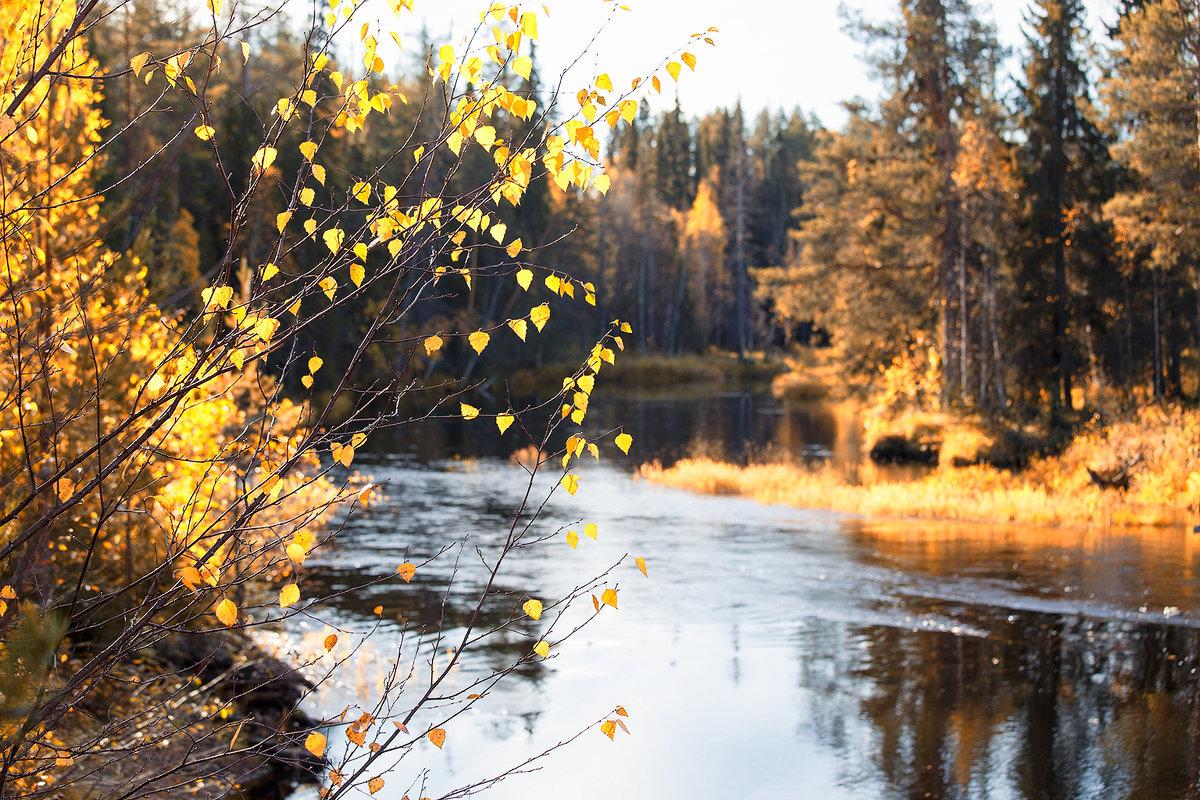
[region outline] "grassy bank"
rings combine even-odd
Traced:
[[[748,496],[761,502],[830,509],[875,516],[1066,526],[1119,525],[1176,525],[1200,520],[1200,411],[1152,408],[1126,420],[1087,426],[1056,455],[1032,459],[1019,471],[982,464],[961,465],[961,457],[947,459],[921,476],[904,478],[867,462],[850,475],[844,470],[790,463],[753,463],[743,466],[705,458],[683,460],[668,468],[654,464],[642,466],[640,476],[657,483],[706,493]],[[1099,484],[1116,475],[1128,488]]]

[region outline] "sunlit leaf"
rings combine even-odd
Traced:
[[[292,213],[293,212],[287,211],[276,214],[276,226],[278,231],[282,233],[291,217]]]
[[[506,223],[497,223],[491,227],[489,233],[496,242],[500,244],[503,244],[504,239],[507,229]]]
[[[423,343],[427,356],[431,356],[439,350],[440,350],[444,343],[444,341],[439,335],[433,335],[426,338]]]
[[[468,340],[471,347],[480,355],[488,345],[490,341],[490,336],[487,332],[481,331],[477,331],[469,335]]]
[[[566,541],[573,549],[577,548],[578,543],[579,539],[577,532],[573,530],[569,530],[566,535]]]
[[[338,228],[334,228],[324,232],[322,236],[324,243],[331,253],[336,254],[344,240],[345,236],[344,232]]]
[[[688,52],[683,52],[680,57],[683,62],[692,70],[694,71],[696,62],[696,59],[694,55]]]
[[[361,285],[365,277],[365,267],[361,264],[355,263],[350,266],[350,273],[352,282],[354,283],[356,287]]]
[[[479,416],[480,412],[478,408],[468,404],[460,402],[460,409],[462,417],[466,420],[472,420]]]
[[[385,783],[384,778],[378,776],[371,778],[368,782],[369,793],[373,795],[374,794],[384,787]]]
[[[296,603],[300,598],[300,592],[297,584],[288,584],[281,589],[279,599],[279,603],[282,608],[285,608]]]
[[[624,707],[620,705],[616,707],[615,712],[617,715],[628,718],[628,714]]]
[[[614,442],[619,449],[626,454],[628,453],[633,441],[632,436],[622,432],[615,437]]]
[[[611,180],[609,176],[605,174],[601,174],[596,176],[593,180],[593,184],[602,195],[605,195],[611,186]]]
[[[222,624],[231,627],[236,624],[238,616],[238,610],[236,604],[231,600],[226,598],[217,605],[215,612],[218,619]]]
[[[307,556],[307,552],[305,548],[299,544],[293,542],[287,545],[286,549],[286,553],[289,559],[298,564],[302,564]]]
[[[526,341],[527,327],[527,323],[523,318],[508,321],[508,325],[513,331],[522,341]]]
[[[513,423],[516,418],[510,414],[501,414],[496,416],[496,424],[501,434],[504,434]]]
[[[300,191],[299,198],[301,203],[306,206],[311,206],[315,199],[315,190],[310,187],[305,187]]]
[[[319,164],[313,164],[311,170],[314,178],[324,187],[326,180],[326,171],[325,167]]]
[[[597,88],[606,91],[613,91],[613,87],[609,76],[606,72],[596,77],[595,84]]]
[[[322,757],[325,751],[326,745],[326,737],[322,733],[314,731],[309,734],[305,741],[305,749],[318,758]]]
[[[310,141],[305,141],[298,146],[298,147],[305,159],[311,161],[315,156],[317,149],[317,143]]]
[[[584,535],[589,537],[593,539],[597,539],[598,533],[598,526],[593,523],[588,523],[584,529]]]
[[[314,374],[319,371],[323,363],[323,359],[315,355],[308,359],[307,365],[309,372]]]
[[[413,563],[405,562],[398,567],[397,570],[399,575],[406,583],[410,582],[415,574],[416,567]]]
[[[336,634],[331,634],[324,638],[323,646],[327,651],[331,651],[338,641],[338,638]]]
[[[604,591],[601,596],[601,602],[605,604],[609,605],[615,609],[617,608],[617,594],[616,590],[611,588]]]
[[[648,574],[645,560],[641,557],[635,558],[635,564],[640,571],[641,571],[643,575],[648,577]]]
[[[531,309],[529,317],[531,322],[535,325],[539,332],[543,330],[551,315],[550,307],[547,303],[543,303]]]
[[[526,80],[530,80],[532,68],[532,61],[530,57],[524,56],[519,56],[509,61],[514,73]]]
[[[516,280],[523,290],[528,290],[533,278],[533,274],[531,270],[523,268],[516,273]]]
[[[203,141],[207,141],[211,139],[215,133],[215,129],[211,126],[207,125],[202,125],[195,128],[194,132],[197,137]]]
[[[429,731],[427,734],[428,740],[441,750],[446,738],[446,732],[440,728],[436,728]]]
[[[252,164],[254,168],[261,172],[265,172],[274,163],[277,153],[276,148],[265,146],[259,148],[255,153],[252,159]]]
[[[150,52],[145,52],[135,55],[130,61],[130,66],[136,77],[141,77],[141,73],[151,56]]]
[[[523,245],[521,238],[514,239],[506,248],[506,251],[510,258],[516,258],[519,254]]]
[[[327,276],[317,283],[327,298],[331,303],[334,299],[335,293],[338,286],[337,281],[331,276]]]
[[[522,606],[523,612],[535,621],[539,620],[543,610],[543,605],[540,600],[532,599],[528,599]]]
[[[561,479],[560,483],[567,492],[573,496],[575,495],[578,489],[580,480],[578,476],[573,474],[567,474]]]
[[[616,730],[616,725],[614,721],[608,720],[601,724],[600,728],[602,733],[612,740]]]
[[[542,658],[548,658],[550,646],[548,642],[541,640],[535,644],[533,651]]]

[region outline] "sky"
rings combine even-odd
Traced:
[[[617,89],[627,87],[632,76],[649,74],[679,47],[688,44],[690,34],[716,27],[715,48],[696,40],[686,47],[697,59],[694,75],[684,68],[679,87],[680,102],[687,116],[697,117],[719,107],[731,107],[740,99],[749,119],[765,108],[814,112],[827,127],[839,128],[847,118],[840,102],[859,96],[873,101],[881,92],[861,58],[862,45],[845,33],[837,1],[817,0],[625,0],[628,11],[602,0],[548,0],[549,17],[540,19],[538,60],[545,83],[570,66],[565,86],[573,92],[599,72],[609,73]],[[487,0],[418,0],[417,16],[437,39],[450,33],[452,44],[462,44]],[[1001,43],[1020,47],[1025,0],[976,1],[976,12],[983,20],[995,22]],[[869,21],[896,17],[898,0],[851,0],[844,5],[861,11]],[[1089,20],[1095,40],[1104,42],[1103,24],[1115,19],[1112,0],[1088,0]],[[658,107],[674,101],[674,84],[663,72],[665,100]],[[593,52],[576,59],[589,44]],[[541,3],[527,3],[528,7],[540,10]],[[1019,69],[1015,59],[1009,62],[1010,69]]]

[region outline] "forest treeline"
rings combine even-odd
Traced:
[[[739,106],[688,120],[678,106],[654,115],[645,106],[609,140],[611,189],[581,193],[537,174],[509,227],[539,262],[593,285],[596,310],[581,302],[556,317],[557,332],[535,346],[538,361],[555,362],[590,342],[614,315],[633,322],[635,348],[668,354],[722,349],[742,354],[795,344],[836,346],[848,372],[913,405],[1058,416],[1100,394],[1127,400],[1194,395],[1200,390],[1200,3],[1194,0],[1123,1],[1111,31],[1088,32],[1081,0],[1038,0],[1029,6],[1015,83],[1003,74],[1014,61],[966,0],[903,0],[892,21],[850,21],[884,89],[880,101],[848,100],[849,121],[835,132],[799,110],[746,116]],[[189,108],[158,113],[115,142],[106,162],[111,175],[134,175],[105,192],[108,245],[145,265],[155,298],[165,307],[194,307],[226,248],[229,191],[198,141],[186,136]],[[243,181],[274,100],[291,90],[273,65],[297,61],[306,46],[283,19],[255,29],[252,62],[232,50],[208,91],[225,117],[211,122],[231,181]],[[394,85],[408,97],[368,132],[321,145],[331,168],[310,202],[316,208],[348,195],[351,180],[389,148],[431,123],[438,99],[422,55],[433,51],[428,36]],[[125,64],[140,51],[164,52],[190,34],[187,10],[153,0],[107,20],[94,37],[93,52],[108,68]],[[472,286],[452,277],[440,282],[438,300],[400,322],[395,339],[457,326],[487,327],[504,320],[520,290],[501,282]],[[368,373],[487,382],[470,348],[452,346],[419,362],[375,344],[361,367]],[[286,197],[260,197],[237,254],[247,276],[263,262]],[[149,104],[151,89],[132,76],[105,84],[103,114],[119,132]],[[367,306],[362,319],[336,311],[314,335],[334,357],[371,323]],[[460,162],[447,153],[434,180],[470,186],[491,163],[484,153],[468,152]],[[536,69],[515,90],[542,97],[550,115],[574,113],[588,98],[545,96]],[[546,119],[511,116],[508,139],[536,141]],[[514,337],[488,366],[499,374],[528,355]],[[404,158],[378,168],[375,178],[410,191]],[[472,270],[503,263],[505,253],[474,249]],[[297,147],[279,147],[279,169],[293,169],[303,158]],[[537,286],[545,296],[563,287]],[[305,259],[305,245],[288,257]]]

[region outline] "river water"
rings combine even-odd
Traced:
[[[487,797],[654,798],[1171,798],[1188,796],[1200,768],[1197,661],[1200,650],[1199,548],[1185,532],[1064,531],[865,520],[830,512],[760,505],[741,498],[702,496],[640,482],[610,446],[603,461],[582,465],[577,496],[556,491],[526,537],[550,537],[510,554],[478,619],[492,634],[464,651],[460,664],[439,683],[439,694],[481,692],[474,682],[526,655],[540,637],[552,643],[550,658],[523,664],[464,712],[448,700],[409,722],[414,735],[438,724],[448,733],[441,751],[423,739],[397,759],[371,765],[386,781],[376,798],[433,797],[504,772],[582,731],[576,740],[488,789]],[[306,566],[305,595],[333,597],[324,618],[293,617],[286,640],[311,649],[335,628],[346,665],[305,702],[309,713],[335,719],[348,705],[403,717],[459,643],[530,479],[489,430],[476,426],[431,426],[354,465],[387,487],[387,496],[353,519]],[[760,449],[773,442],[803,456],[835,456],[846,448],[845,426],[820,408],[780,406],[762,396],[733,394],[686,401],[621,399],[596,411],[597,418],[620,417],[640,459],[673,458],[689,448]],[[394,663],[405,688],[389,706],[373,707],[382,683]],[[526,595],[547,601],[542,620],[512,619]],[[611,569],[598,585],[564,610],[550,603]],[[616,587],[620,605],[595,614],[589,594]],[[564,533],[588,523],[599,531],[571,549]],[[628,727],[609,742],[597,725],[618,718]],[[337,725],[330,728],[331,755],[349,747]],[[420,564],[411,584],[395,576],[403,561]],[[531,496],[540,501],[557,476],[538,477]],[[369,733],[381,741],[395,729],[384,722]],[[646,559],[649,578],[634,568],[634,557]],[[426,563],[445,543],[461,543]]]

